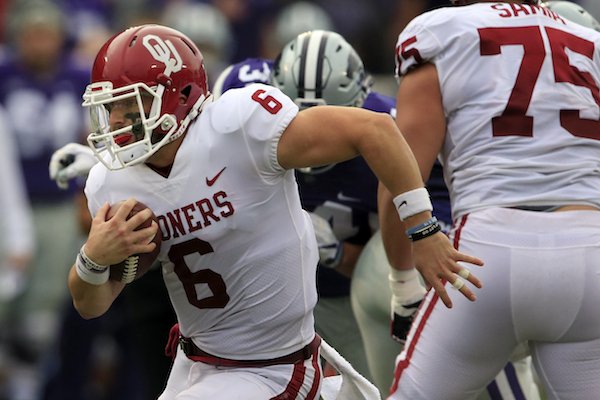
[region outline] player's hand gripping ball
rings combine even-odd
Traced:
[[[159,254],[162,238],[160,228],[153,239],[153,241],[156,245],[154,251],[147,253],[133,254],[123,261],[119,263],[110,266],[110,280],[119,281],[126,284],[130,283],[144,275],[152,266],[155,262]],[[130,213],[127,219],[131,218],[132,216],[148,207],[144,204],[138,201]],[[108,220],[114,216],[123,202],[119,202],[111,206],[106,218]],[[153,219],[158,224],[157,216],[153,213],[150,219],[149,218],[136,229],[137,230],[149,227]]]

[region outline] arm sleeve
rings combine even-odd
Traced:
[[[395,54],[396,69],[395,70],[396,77],[399,78],[412,69],[424,63],[433,62],[435,58],[442,50],[442,46],[435,33],[440,25],[439,13],[431,12],[419,16],[412,20],[400,34],[396,45]]]
[[[284,95],[279,89],[264,84],[253,84],[243,88],[227,91],[219,100],[219,112],[214,113],[215,118],[211,121],[214,128],[222,133],[241,133],[246,150],[259,174],[265,180],[275,180],[287,171],[278,163],[277,147],[282,134],[298,112],[298,108],[291,99]]]

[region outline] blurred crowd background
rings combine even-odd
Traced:
[[[81,190],[83,182],[74,183],[68,190],[59,190],[49,178],[47,167],[52,152],[70,141],[83,142],[87,133],[87,118],[80,105],[93,59],[101,44],[112,35],[130,26],[154,22],[179,29],[195,41],[203,53],[211,85],[225,66],[249,57],[275,58],[282,47],[299,33],[312,29],[330,29],[342,34],[357,50],[374,79],[376,91],[393,96],[397,87],[393,75],[395,42],[400,31],[415,16],[427,10],[449,4],[449,0],[216,0],[210,1],[152,0],[0,0],[0,400],[67,399],[153,399],[163,386],[170,363],[161,350],[174,317],[158,269],[126,289],[126,293],[105,317],[85,322],[74,311],[67,292],[66,277],[89,226],[89,217]],[[580,0],[581,4],[600,20],[600,0]]]

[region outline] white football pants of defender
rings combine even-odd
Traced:
[[[407,339],[406,346],[397,361],[396,376],[398,388],[389,399],[427,399],[466,400],[474,398],[503,366],[519,343],[528,341],[534,365],[543,384],[548,399],[590,400],[599,398],[600,388],[600,315],[597,308],[600,301],[600,211],[534,212],[503,208],[494,208],[472,213],[458,223],[462,228],[451,235],[457,238],[459,250],[468,254],[477,254],[486,264],[475,271],[483,283],[483,288],[477,291],[477,301],[471,303],[456,290],[449,290],[454,307],[448,310],[431,290],[420,308]]]
[[[358,261],[353,274],[351,291],[352,305],[361,331],[373,380],[382,394],[388,394],[393,383],[395,360],[403,346],[390,337],[391,293],[388,282],[389,265],[383,246],[380,232],[376,232],[372,237],[363,250]],[[477,400],[507,400],[516,399],[539,400],[540,396],[531,366],[531,359],[526,352],[515,352],[515,356],[477,398]],[[434,379],[434,375],[430,375],[423,381],[426,386]],[[477,271],[478,277],[481,272]]]
[[[178,346],[177,354],[165,390],[157,400],[229,400],[233,399],[256,400],[281,399],[290,400],[318,400],[322,378],[322,372],[319,360],[319,354],[315,354],[303,363],[276,365],[260,368],[219,367],[200,362],[190,361]],[[319,380],[319,390],[309,396],[314,380]],[[293,388],[301,385],[298,392]]]

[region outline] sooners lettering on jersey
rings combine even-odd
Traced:
[[[443,95],[443,104],[447,120],[447,133],[441,157],[447,176],[452,176],[450,189],[454,216],[492,205],[503,206],[528,205],[558,205],[571,203],[577,198],[581,203],[600,205],[600,176],[597,172],[600,155],[600,67],[600,34],[573,23],[540,6],[511,3],[480,3],[468,6],[438,9],[415,18],[400,35],[396,47],[397,73],[400,77],[424,62],[433,63],[436,67]],[[500,189],[511,184],[511,195]],[[532,168],[545,172],[537,175],[531,173]],[[464,42],[473,43],[472,47],[458,46]]]

